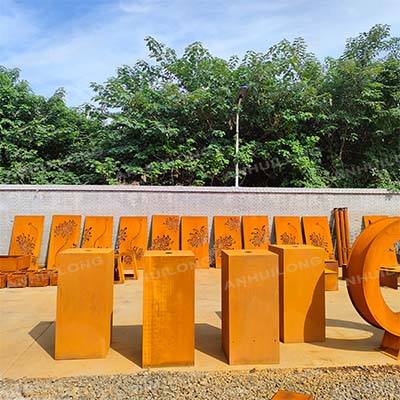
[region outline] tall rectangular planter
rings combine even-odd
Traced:
[[[325,257],[323,248],[306,245],[271,245],[270,250],[279,255],[279,273],[280,309],[280,338],[283,343],[315,342],[325,341],[325,296],[324,263]]]
[[[258,364],[279,363],[279,291],[278,268],[278,255],[266,250],[222,250],[222,257],[222,345],[228,360],[229,364]]]
[[[194,281],[196,261],[192,251],[148,251],[144,257],[145,261],[144,278],[142,361],[142,367],[148,367],[194,365]]]
[[[58,254],[56,262],[58,267],[57,308],[56,318],[55,359],[72,359],[101,358],[106,356],[109,349],[111,337],[113,302],[114,256],[113,249],[69,249]]]

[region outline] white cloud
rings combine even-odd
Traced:
[[[12,0],[0,0],[0,49],[7,50],[7,47],[18,46],[28,42],[33,36],[37,34],[39,30],[30,12],[24,9]],[[0,51],[0,61],[3,56]]]
[[[148,54],[143,39],[150,35],[179,51],[194,41],[200,41],[217,56],[226,58],[233,54],[243,55],[246,50],[264,51],[284,37],[291,39],[300,36],[305,38],[311,50],[321,57],[328,55],[337,56],[342,51],[346,38],[367,30],[376,23],[390,23],[394,33],[400,34],[400,8],[398,0],[381,0],[379,4],[374,0],[338,0],[334,2],[326,0],[263,0],[241,1],[206,0],[198,1],[176,0],[121,0],[117,2],[99,3],[80,16],[69,20],[67,12],[64,21],[42,23],[46,16],[33,9],[23,8],[12,0],[0,0],[0,64],[21,68],[23,77],[29,81],[39,94],[51,95],[58,86],[66,87],[69,104],[76,105],[89,100],[92,95],[89,86],[90,81],[102,82],[108,77],[114,75],[116,68],[123,64],[131,64]]]

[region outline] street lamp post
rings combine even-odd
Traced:
[[[238,95],[238,101],[236,117],[236,137],[235,156],[237,160],[237,158],[239,151],[239,140],[240,126],[239,128],[240,120],[240,109],[242,101],[243,101],[247,94],[248,86],[244,85],[240,87]],[[236,160],[235,167],[235,187],[239,187],[239,162],[240,161]]]

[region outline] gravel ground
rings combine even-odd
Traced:
[[[145,371],[132,375],[95,376],[52,379],[20,379],[16,380],[6,379],[0,380],[0,399],[150,399],[247,399],[270,399],[279,389],[314,394],[315,399],[378,400],[388,399],[393,400],[400,400],[400,365],[385,365],[383,366],[329,368],[286,370],[278,369],[225,372],[155,372]]]

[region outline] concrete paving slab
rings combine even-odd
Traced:
[[[141,370],[141,335],[143,282],[141,278],[137,281],[128,281],[123,285],[114,285],[114,313],[112,345],[108,355],[105,359],[85,360],[54,360],[54,340],[56,301],[56,287],[17,289],[0,289],[0,373],[2,377],[18,378],[23,377],[54,377],[103,374],[130,374]],[[327,328],[327,340],[321,343],[281,344],[281,364],[263,365],[229,366],[221,347],[220,269],[196,270],[196,347],[194,367],[162,368],[166,370],[188,371],[195,370],[239,370],[255,368],[295,368],[390,364],[399,363],[377,351],[384,332],[369,325],[361,319],[352,305],[342,280],[339,292],[326,292]],[[387,288],[383,288],[384,295],[389,305],[396,310],[400,310],[400,291]]]

